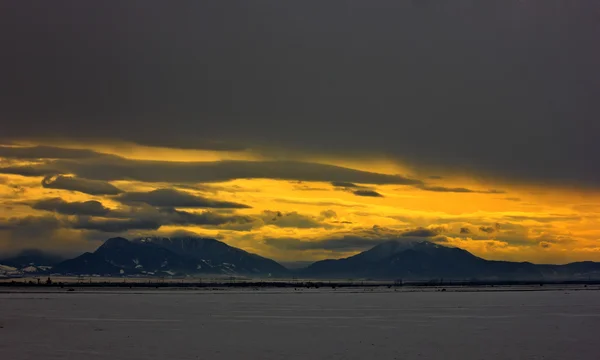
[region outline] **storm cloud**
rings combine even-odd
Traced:
[[[23,166],[4,166],[0,167],[0,173],[30,177],[51,176],[57,174],[57,171],[54,170],[45,165],[27,165]]]
[[[357,196],[368,197],[383,197],[383,195],[382,195],[376,191],[372,190],[355,190],[357,191],[353,191],[352,193]]]
[[[423,184],[420,180],[408,178],[400,175],[393,175],[357,170],[339,166],[316,163],[292,161],[221,161],[185,162],[136,160],[128,159],[115,156],[81,160],[60,160],[33,165],[0,167],[0,173],[15,174],[26,176],[36,176],[62,174],[67,173],[76,175],[82,178],[107,181],[120,180],[133,180],[149,182],[219,182],[237,179],[256,179],[265,178],[283,180],[310,181],[318,181],[329,182],[346,180],[374,184],[387,184],[414,185]]]
[[[186,192],[173,189],[158,189],[147,192],[131,192],[122,194],[116,198],[120,202],[128,204],[133,203],[145,203],[153,206],[162,207],[176,207],[199,208],[238,208],[236,209],[250,208],[250,206],[233,202],[215,200],[191,194]]]
[[[95,151],[84,149],[74,149],[51,146],[4,146],[0,145],[0,158],[8,158],[32,160],[41,159],[82,159],[101,156],[110,156],[95,152]]]
[[[117,233],[132,230],[158,230],[162,225],[159,221],[152,219],[145,219],[141,218],[137,219],[100,219],[84,217],[80,217],[75,221],[71,223],[71,227],[75,229],[92,230],[104,232]]]
[[[496,230],[496,228],[488,226],[482,226],[478,228],[481,232],[490,233],[494,233]]]
[[[278,211],[265,210],[260,216],[265,225],[272,225],[284,228],[313,228],[332,227],[332,226],[322,222],[313,217],[301,214],[297,212],[289,212],[285,213]]]
[[[160,219],[161,223],[165,225],[177,225],[186,226],[195,225],[199,226],[206,225],[210,225],[214,226],[232,223],[239,224],[247,224],[253,222],[253,218],[249,216],[231,215],[223,215],[209,211],[205,211],[200,213],[196,213],[178,210],[171,208],[166,208],[162,209],[159,209]]]
[[[417,228],[417,229],[405,231],[401,235],[405,237],[432,237],[438,235],[439,231],[432,229],[421,228]]]
[[[111,210],[105,207],[101,202],[92,200],[83,202],[69,202],[65,201],[60,198],[53,198],[49,199],[45,199],[34,202],[31,206],[33,209],[40,210],[50,211],[66,215],[76,215],[99,216],[105,216],[109,214]]]
[[[249,4],[241,1],[168,3],[148,0],[142,8],[136,3],[89,2],[75,7],[69,2],[38,4],[22,1],[2,8],[0,41],[4,44],[0,67],[5,70],[0,88],[0,115],[3,119],[2,139],[30,138],[117,139],[157,146],[227,150],[251,148],[271,154],[284,150],[344,156],[379,154],[439,175],[459,169],[493,178],[552,184],[575,184],[598,187],[600,174],[592,155],[600,152],[595,130],[600,111],[600,75],[595,67],[600,63],[600,50],[596,45],[599,26],[595,2],[478,2],[463,0],[449,2],[383,1],[282,2],[270,0]],[[482,137],[481,128],[491,129]]]
[[[494,194],[502,194],[506,191],[493,189],[487,190],[475,190],[462,187],[453,187],[435,186],[422,184],[420,185],[416,185],[416,187],[422,190],[436,192],[441,192],[464,193],[471,193]]]
[[[107,211],[101,215],[99,209],[97,214],[93,214],[93,210],[86,209],[82,203],[66,203],[53,211],[62,214],[78,216],[73,219],[67,219],[62,222],[62,226],[77,229],[91,230],[116,233],[132,230],[156,230],[163,226],[217,226],[229,224],[243,225],[255,222],[256,218],[238,215],[224,215],[209,211],[197,212],[191,212],[179,210],[172,208],[158,208],[147,207]],[[46,210],[52,211],[49,205]]]
[[[107,182],[98,180],[91,180],[67,176],[60,175],[56,176],[46,176],[42,181],[42,186],[46,188],[60,189],[80,192],[92,195],[116,195],[122,193],[123,191],[115,186]]]
[[[360,186],[356,184],[350,182],[336,181],[335,182],[331,182],[331,185],[335,187],[352,188],[359,188]]]

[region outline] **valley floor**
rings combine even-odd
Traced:
[[[449,289],[443,292],[432,289],[395,291],[385,288],[365,289],[314,289],[299,291],[291,289],[164,290],[114,289],[77,289],[71,292],[62,289],[4,289],[0,294],[0,353],[3,358],[14,360],[37,359],[300,359],[529,359],[597,359],[597,334],[600,330],[600,291],[578,287],[557,287],[544,291],[481,291],[477,289]]]

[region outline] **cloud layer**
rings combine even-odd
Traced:
[[[133,180],[151,182],[221,182],[236,179],[257,179],[264,178],[282,180],[331,182],[336,183],[354,182],[372,184],[422,185],[422,181],[405,177],[400,175],[392,175],[358,170],[345,167],[318,163],[291,161],[212,161],[190,162],[135,160],[102,154],[94,153],[94,157],[83,159],[76,159],[49,161],[42,161],[37,164],[0,166],[0,173],[28,176],[52,176],[58,174],[74,174],[81,178],[100,181]],[[74,186],[76,181],[80,183],[86,181],[81,179],[76,180],[70,177],[53,178],[60,183],[70,182],[69,186]],[[88,187],[101,186],[99,181]]]
[[[374,153],[399,160],[423,171],[439,169],[438,175],[458,169],[491,177],[556,184],[575,184],[597,187],[600,175],[590,154],[600,153],[594,130],[600,113],[600,79],[596,67],[600,60],[600,50],[594,45],[599,26],[594,2],[545,3],[516,1],[476,4],[470,0],[450,2],[391,2],[375,0],[366,4],[361,1],[317,3],[268,1],[250,5],[237,2],[197,3],[180,6],[151,1],[141,9],[133,4],[90,3],[74,8],[66,3],[44,6],[42,12],[23,2],[2,10],[0,20],[5,28],[0,38],[5,45],[0,67],[11,70],[2,78],[0,114],[5,121],[1,136],[9,141],[20,138],[119,139],[155,146],[226,150],[251,148],[273,154],[291,151],[350,156]],[[94,38],[93,48],[83,40]]]
[[[146,192],[130,192],[122,194],[115,199],[124,203],[144,203],[158,207],[173,207],[196,208],[228,208],[239,209],[250,208],[250,206],[233,202],[222,201],[210,199],[204,197],[173,189],[159,189]]]

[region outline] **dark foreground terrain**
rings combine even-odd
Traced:
[[[479,289],[449,289],[445,291],[405,289],[396,291],[388,289],[314,289],[298,291],[291,289],[152,290],[130,289],[77,289],[71,292],[58,289],[5,289],[0,294],[0,353],[3,358],[14,360],[37,359],[363,359],[371,358],[384,359],[598,359],[597,335],[600,330],[600,291],[577,287],[557,287],[540,291],[483,291]]]

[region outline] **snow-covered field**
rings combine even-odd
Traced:
[[[97,291],[76,289],[70,293],[59,289],[48,292],[0,292],[0,358],[10,360],[33,359],[170,359],[458,359],[599,359],[600,351],[597,343],[600,330],[600,291],[553,290],[549,291],[509,291],[447,292],[426,291],[406,292],[353,290],[349,291],[320,290],[297,292],[293,290],[198,291],[184,290],[151,291],[127,290],[107,290]]]

